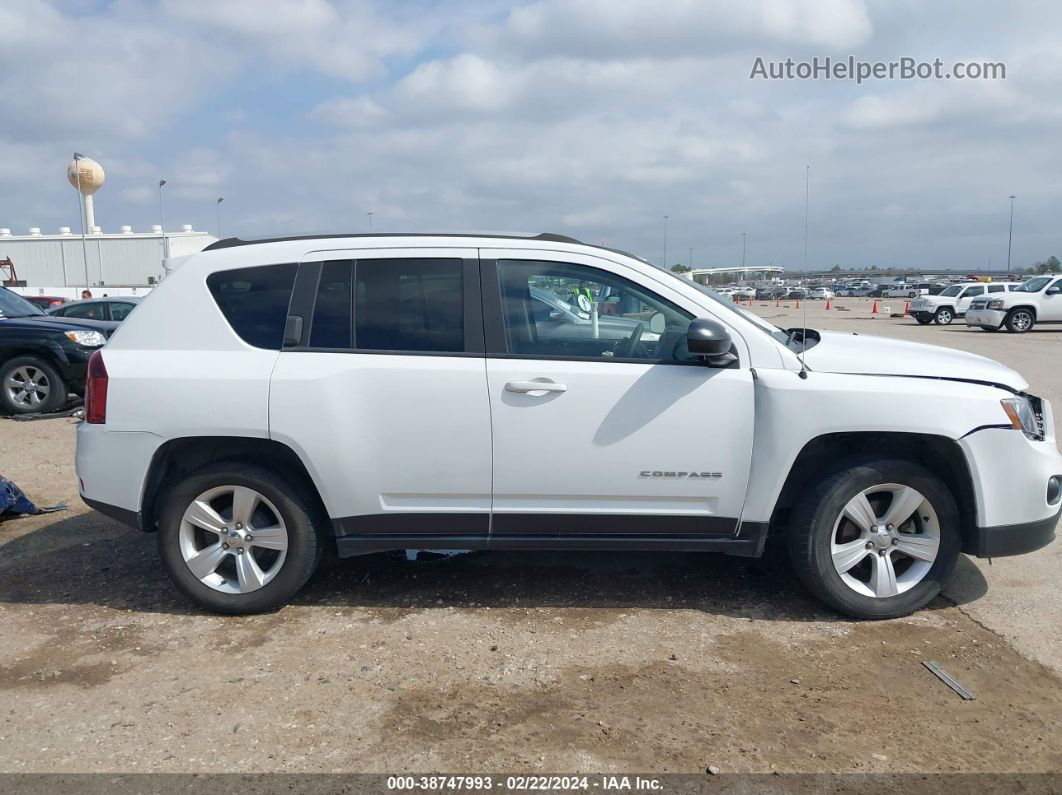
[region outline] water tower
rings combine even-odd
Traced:
[[[105,173],[100,164],[91,158],[83,157],[77,157],[68,165],[67,172],[68,180],[75,189],[79,189],[84,198],[87,229],[91,233],[95,226],[93,202],[92,196],[103,184],[105,180]]]

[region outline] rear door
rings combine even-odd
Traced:
[[[491,479],[490,409],[486,389],[478,266],[475,249],[328,250],[307,255],[300,266],[293,296],[285,342],[271,379],[270,435],[297,450],[318,482],[342,549],[351,552],[429,542],[434,546],[485,547],[489,526]]]
[[[753,382],[742,340],[734,338],[741,364],[730,369],[711,369],[685,351],[686,330],[697,310],[678,293],[632,269],[587,255],[482,250],[488,381],[494,440],[492,546],[505,546],[552,539],[566,545],[614,544],[618,540],[694,541],[736,534],[749,473],[753,438]]]

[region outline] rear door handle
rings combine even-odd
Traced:
[[[548,381],[512,381],[505,384],[505,390],[509,392],[528,394],[538,396],[551,392],[567,392],[567,385]]]

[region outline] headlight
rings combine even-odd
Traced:
[[[988,302],[987,308],[991,310],[1000,310],[1004,309],[1004,302],[1001,300],[993,300]]]
[[[102,333],[92,330],[87,331],[69,331],[65,332],[66,337],[76,344],[86,347],[100,347],[105,344],[106,339]]]
[[[1001,400],[1001,404],[1011,422],[1014,429],[1021,430],[1031,439],[1040,440],[1044,438],[1040,419],[1031,399],[1027,397],[1015,397]]]

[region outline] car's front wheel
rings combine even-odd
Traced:
[[[227,462],[207,466],[187,476],[166,496],[159,523],[158,546],[165,569],[178,588],[193,601],[206,609],[225,614],[252,614],[276,609],[286,603],[311,577],[320,558],[321,542],[315,520],[318,514],[311,499],[296,485],[285,481],[272,472],[256,466]]]
[[[4,363],[0,368],[0,407],[8,414],[23,414],[50,413],[62,407],[68,395],[68,389],[60,374],[52,364],[36,356],[17,356]]]
[[[927,325],[932,322],[932,318],[925,317],[921,316],[916,316],[915,318],[918,324],[923,325]]]
[[[790,555],[799,579],[823,602],[846,615],[863,619],[880,619],[904,616],[923,607],[938,594],[951,573],[961,547],[959,513],[949,489],[936,477],[918,464],[894,459],[853,461],[842,465],[811,490],[793,512],[789,540]]]
[[[954,311],[948,307],[941,307],[936,312],[934,316],[934,322],[939,325],[949,325],[954,319]]]
[[[1011,311],[1007,316],[1004,323],[1008,330],[1013,333],[1024,333],[1029,331],[1035,324],[1035,318],[1031,310],[1024,308],[1019,308]]]

